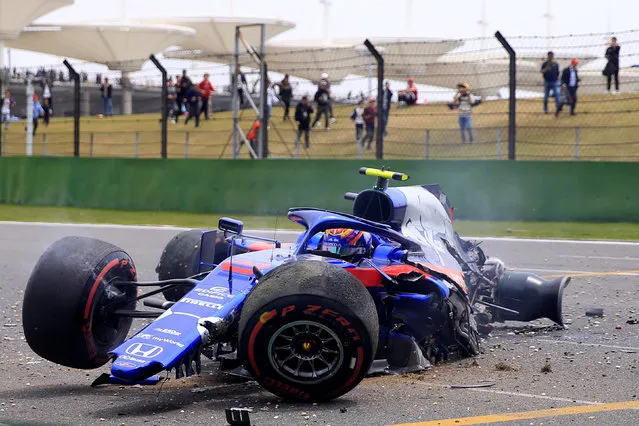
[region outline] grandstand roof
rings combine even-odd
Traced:
[[[18,38],[7,43],[8,47],[16,48],[84,60],[107,65],[111,69],[130,71],[138,70],[151,54],[158,53],[195,35],[195,29],[171,25],[117,23],[58,25],[40,25],[25,28]]]
[[[0,39],[14,39],[18,36],[25,26],[42,16],[50,12],[65,6],[73,4],[74,0],[0,0]]]

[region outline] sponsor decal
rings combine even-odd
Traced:
[[[196,299],[188,298],[183,298],[179,301],[186,303],[198,306],[206,307],[209,308],[219,310],[223,308],[223,304],[209,302]]]
[[[137,337],[141,339],[147,339],[147,340],[152,338],[152,335],[147,333],[143,333],[136,336]]]
[[[114,364],[115,365],[127,368],[134,368],[137,366],[134,364],[129,362],[121,361],[119,359],[115,361]]]
[[[229,289],[224,287],[200,288],[195,287],[194,291],[200,296],[214,299],[219,300],[233,299],[235,296],[229,293]]]
[[[157,327],[159,328],[154,328],[154,330],[165,334],[168,334],[176,336],[180,336],[182,333],[172,329],[162,328]]]
[[[132,343],[125,351],[126,353],[133,356],[138,357],[150,359],[155,357],[160,354],[163,350],[161,347],[153,345],[142,343]]]
[[[118,361],[120,359],[122,359],[138,363],[146,363],[147,361],[129,356],[127,355],[122,355],[118,357]]]
[[[152,340],[164,343],[166,343],[174,345],[180,348],[183,348],[185,345],[182,343],[175,341],[171,339],[155,336],[154,337],[153,335]]]

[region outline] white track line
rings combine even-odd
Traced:
[[[133,225],[100,224],[80,223],[61,223],[39,222],[0,221],[0,226],[6,225],[27,226],[60,227],[79,227],[103,229],[131,229],[148,230],[171,231],[181,231],[191,229],[183,227],[171,226]],[[608,245],[631,246],[639,246],[639,242],[631,241],[593,240],[550,239],[515,238],[513,237],[464,237],[465,239],[474,240],[503,242],[542,243],[588,244],[586,245]],[[284,230],[278,230],[276,233],[286,235],[298,235],[303,231],[300,227],[300,231]],[[259,233],[272,234],[274,229],[257,229],[250,232]],[[215,227],[212,223],[211,230]]]
[[[639,258],[635,257],[622,257],[600,256],[594,256],[574,255],[559,255],[558,257],[564,258],[585,259],[591,259],[610,260],[614,260],[635,261],[639,261]]]
[[[586,405],[597,405],[602,403],[595,401],[587,401],[575,399],[560,397],[555,397],[544,395],[540,395],[524,393],[505,391],[494,390],[490,389],[474,388],[470,388],[469,391],[478,392],[490,393],[503,395],[523,397],[530,398],[548,400],[567,402],[574,403],[578,403]]]
[[[537,341],[541,342],[559,344],[569,344],[582,346],[599,347],[614,349],[634,351],[639,351],[639,347],[629,347],[613,345],[602,344],[592,343],[584,343],[569,341],[561,340],[541,339],[537,339]]]

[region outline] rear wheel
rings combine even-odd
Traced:
[[[106,363],[109,358],[108,352],[125,340],[133,319],[114,315],[116,309],[135,310],[136,287],[118,283],[137,280],[134,264],[128,254],[116,246],[99,240],[83,237],[65,237],[53,243],[39,259],[30,277],[25,291],[23,307],[23,324],[26,340],[34,352],[46,359],[69,367],[87,369],[96,368]]]
[[[273,393],[282,397],[306,401],[324,401],[339,397],[354,388],[367,373],[373,360],[377,346],[379,330],[378,320],[373,299],[360,281],[343,269],[325,262],[304,261],[287,264],[267,273],[249,295],[243,307],[240,318],[240,352],[246,367],[260,384]]]
[[[197,274],[199,268],[200,246],[202,234],[202,230],[190,230],[179,233],[168,242],[163,251],[156,269],[159,281],[174,279],[187,278]],[[177,301],[185,295],[192,288],[181,286],[166,289],[162,292],[166,300],[171,301]]]

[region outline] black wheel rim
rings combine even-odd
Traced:
[[[135,297],[135,287],[126,288],[117,286],[117,282],[122,279],[115,278],[106,283],[105,281],[103,290],[95,305],[92,320],[92,330],[95,342],[102,347],[109,347],[114,346],[117,342],[123,323],[131,319],[114,315],[114,310],[124,308],[131,304],[135,305],[135,302],[131,303],[131,299]]]
[[[283,326],[274,333],[269,342],[268,349],[268,356],[271,366],[281,375],[292,382],[308,384],[314,384],[322,382],[330,378],[339,370],[344,360],[344,348],[341,341],[335,332],[323,324],[312,321],[296,321]]]

